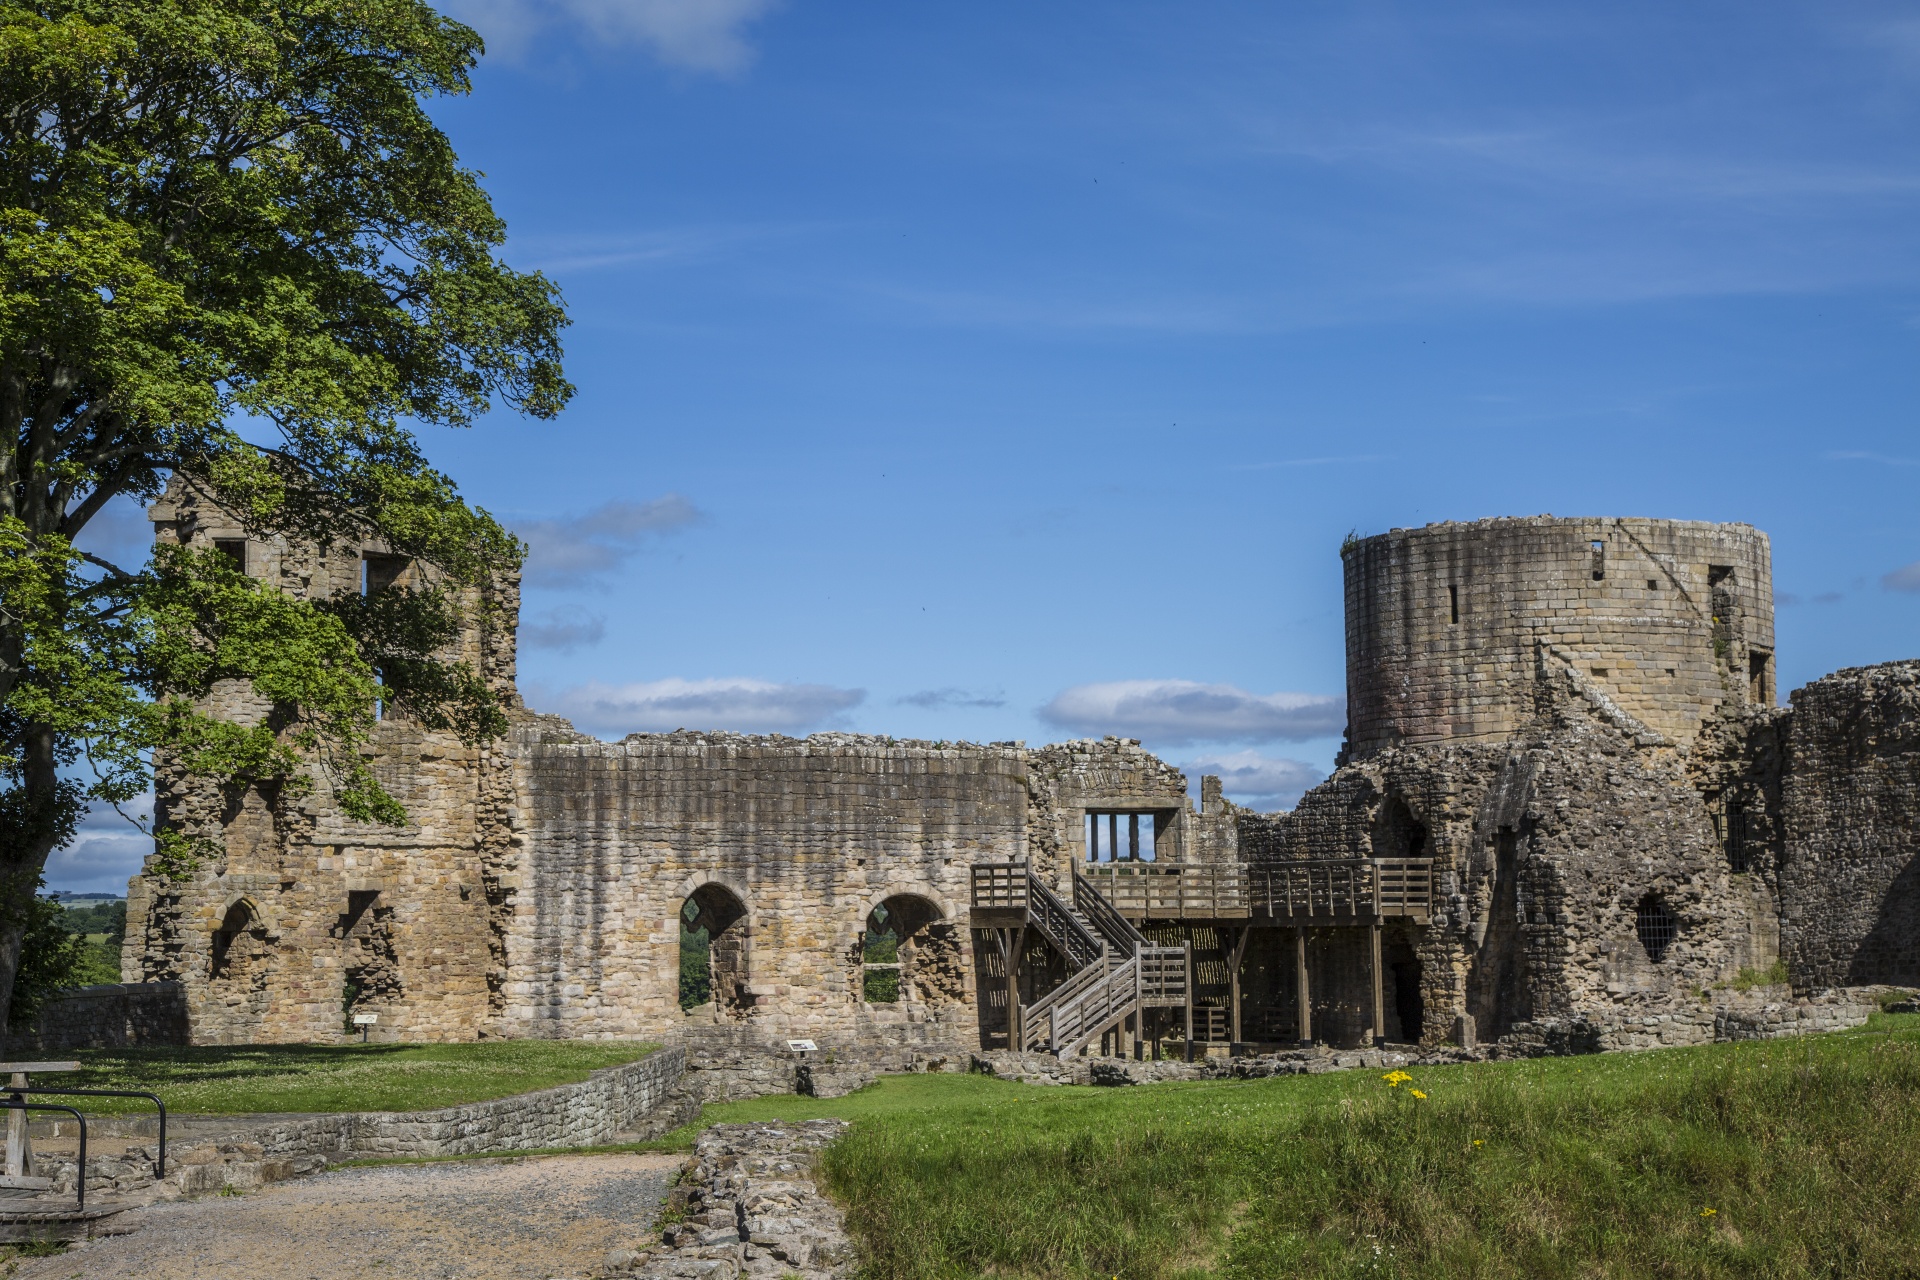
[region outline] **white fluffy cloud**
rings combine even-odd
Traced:
[[[1884,587],[1893,590],[1920,593],[1920,560],[1885,574],[1881,580]]]
[[[1181,768],[1196,785],[1203,774],[1221,777],[1223,793],[1233,802],[1263,811],[1292,808],[1305,791],[1325,778],[1325,771],[1305,762],[1262,756],[1251,750],[1183,762]]]
[[[609,736],[635,732],[668,732],[679,728],[799,734],[825,727],[864,699],[866,691],[814,684],[783,684],[748,678],[675,679],[615,686],[594,682],[561,691],[546,708],[567,717],[583,730]]]
[[[665,64],[683,69],[724,75],[740,71],[752,61],[753,53],[744,29],[776,7],[776,0],[447,0],[447,12],[476,28],[487,41],[490,51],[516,58],[542,29],[558,22],[576,24],[600,46],[639,46]]]
[[[1136,737],[1158,745],[1180,745],[1197,742],[1300,740],[1338,735],[1345,727],[1344,697],[1288,692],[1258,695],[1230,685],[1206,684],[1185,680],[1137,680],[1079,685],[1061,692],[1038,712],[1048,724],[1075,732]]]
[[[671,494],[643,503],[611,501],[579,517],[515,522],[514,531],[528,546],[524,577],[528,586],[558,588],[576,586],[616,569],[640,550],[649,538],[664,535],[698,522],[703,516],[693,504],[679,494]]]

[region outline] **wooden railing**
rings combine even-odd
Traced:
[[[1083,874],[1076,870],[1073,884],[1074,904],[1083,916],[1092,921],[1111,949],[1122,956],[1134,955],[1146,940],[1128,919]]]
[[[1138,952],[1141,967],[1140,988],[1140,1003],[1142,1007],[1180,1008],[1185,1005],[1187,998],[1189,958],[1187,948],[1142,946]]]
[[[1030,876],[1027,891],[1029,919],[1068,962],[1073,969],[1078,970],[1103,960],[1106,949],[1104,941],[1090,932],[1057,895],[1041,881]]]
[[[1426,920],[1431,910],[1431,859],[1345,859],[1229,864],[1113,863],[1083,867],[1077,873],[1116,914],[1131,920],[1267,920],[1293,923],[1351,921],[1384,917]]]
[[[1156,863],[1105,863],[1085,865],[1079,873],[1121,915],[1134,920],[1207,919],[1242,918],[1249,914],[1243,866],[1238,864],[1212,865]]]
[[[1051,1011],[1048,1047],[1062,1058],[1076,1054],[1091,1039],[1133,1012],[1138,1007],[1140,959],[1136,956],[1108,971],[1077,994],[1055,1006]]]
[[[974,911],[1003,911],[1024,913],[1028,906],[1029,867],[1025,862],[977,863],[971,869],[971,906]]]

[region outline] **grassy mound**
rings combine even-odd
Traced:
[[[1373,1073],[1100,1090],[1031,1088],[963,1077],[895,1078],[843,1100],[765,1099],[708,1109],[706,1121],[841,1115],[858,1123],[826,1156],[826,1174],[866,1249],[871,1277],[1175,1277],[1188,1276],[1709,1277],[1920,1276],[1920,1017],[1879,1017],[1868,1030],[1799,1040],[1415,1071],[1396,1085]]]
[[[595,1069],[636,1061],[657,1046],[629,1041],[502,1040],[460,1044],[274,1045],[90,1051],[72,1055],[84,1063],[83,1071],[35,1078],[35,1083],[58,1087],[142,1089],[159,1094],[173,1114],[210,1114],[419,1110],[483,1101],[583,1080]],[[138,1112],[151,1107],[135,1100],[91,1098],[77,1104],[90,1113]]]

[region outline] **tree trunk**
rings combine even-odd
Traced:
[[[55,733],[49,725],[28,725],[22,739],[21,787],[15,817],[16,827],[6,849],[0,849],[0,1038],[5,1038],[32,900],[51,851],[72,831],[74,815],[62,812],[68,801],[60,788],[55,753]]]

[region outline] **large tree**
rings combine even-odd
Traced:
[[[4,1027],[36,884],[92,800],[125,801],[145,789],[155,751],[227,784],[296,785],[327,768],[344,811],[366,820],[405,820],[359,759],[377,700],[474,739],[501,732],[502,708],[476,672],[435,658],[458,625],[459,588],[516,563],[518,544],[424,461],[411,425],[464,425],[496,403],[548,418],[569,398],[557,341],[566,318],[551,282],[502,263],[503,223],[424,107],[432,97],[466,93],[481,44],[473,31],[412,0],[0,0],[0,1027]],[[116,498],[152,499],[173,476],[198,485],[257,534],[321,545],[378,541],[434,567],[431,585],[370,601],[298,601],[242,574],[215,553],[162,548],[145,564],[116,564],[75,550],[74,538]],[[216,723],[195,709],[216,681],[247,680],[274,710],[259,726]],[[184,865],[195,852],[179,833],[159,832],[163,854]]]

